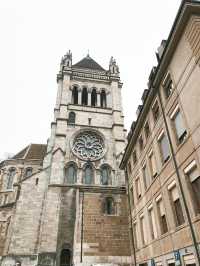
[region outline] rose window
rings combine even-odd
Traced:
[[[84,160],[89,160],[91,161],[100,159],[104,154],[104,144],[102,138],[97,134],[93,132],[87,131],[80,133],[75,139],[73,143],[72,149],[73,153],[81,159]]]

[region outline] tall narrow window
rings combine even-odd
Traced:
[[[144,182],[145,189],[147,189],[149,187],[150,183],[149,175],[147,170],[147,166],[145,164],[142,169]]]
[[[139,141],[139,145],[141,152],[143,149],[144,145],[142,136],[140,136]]]
[[[173,117],[172,120],[173,121],[176,134],[177,139],[180,144],[185,138],[187,134],[186,128],[185,128],[181,114],[179,110],[178,110]]]
[[[171,94],[172,94],[174,86],[173,85],[173,84],[170,74],[168,73],[165,78],[163,84],[164,91],[166,99],[167,97],[168,99]]]
[[[155,218],[154,212],[152,207],[148,209],[149,216],[149,220],[151,232],[151,236],[152,240],[156,238],[157,238],[157,232]]]
[[[68,122],[69,125],[74,125],[75,123],[76,116],[75,112],[71,112],[69,113]]]
[[[26,167],[25,174],[24,176],[27,177],[31,176],[32,174],[33,169],[30,167],[28,167],[27,169]]]
[[[104,185],[109,185],[110,177],[110,170],[108,166],[103,166],[101,169],[101,184]]]
[[[141,185],[140,178],[137,178],[135,182],[136,182],[136,187],[137,197],[138,199],[141,198]]]
[[[13,185],[14,175],[15,177],[16,172],[14,168],[10,168],[12,169],[9,169],[7,179],[7,183],[6,188],[8,189],[12,189]]]
[[[170,152],[169,145],[167,137],[163,134],[159,140],[160,145],[160,149],[163,163],[164,163],[168,160],[170,156]]]
[[[133,164],[135,165],[137,161],[137,156],[136,151],[134,151],[132,156],[133,160]]]
[[[153,106],[152,109],[154,119],[155,123],[158,119],[160,115],[160,110],[158,102],[156,101]]]
[[[184,219],[183,212],[179,196],[177,187],[175,185],[174,187],[170,189],[171,199],[174,214],[176,223],[177,227],[178,226],[182,225],[184,223]]]
[[[130,202],[132,209],[134,206],[134,199],[133,186],[130,188]]]
[[[147,244],[147,236],[145,228],[145,225],[144,216],[141,216],[140,219],[140,224],[141,236],[143,245]]]
[[[72,94],[72,104],[78,104],[78,89],[75,85],[75,87],[73,87]]]
[[[133,224],[133,235],[135,242],[135,246],[137,250],[138,247],[138,236],[137,225],[136,220]]]
[[[115,213],[114,202],[113,198],[111,197],[109,197],[105,199],[105,202],[104,213],[108,215],[113,215]]]
[[[105,90],[102,90],[100,94],[100,104],[102,108],[106,108],[107,107],[107,103]]]
[[[167,223],[165,211],[162,199],[158,201],[157,204],[158,210],[159,220],[160,224],[161,234],[166,234],[164,233],[168,232],[168,228]]]
[[[147,140],[150,134],[150,130],[148,122],[147,121],[144,127],[144,129],[146,138]]]
[[[93,89],[91,95],[91,106],[95,106],[93,107],[97,106],[97,96],[96,89]]]
[[[60,266],[70,266],[71,262],[71,253],[69,249],[64,249],[61,251],[60,260]]]
[[[157,169],[156,165],[155,156],[153,152],[151,152],[149,156],[149,163],[152,180],[153,179],[156,177],[157,173]]]
[[[65,177],[65,183],[72,184],[73,184],[77,182],[77,170],[74,165],[69,165],[66,170]]]
[[[87,88],[84,87],[82,91],[82,105],[88,105],[88,95]]]
[[[91,165],[89,164],[87,165],[86,165],[84,173],[85,177],[84,175],[84,183],[87,184],[92,184],[93,182],[93,170]]]
[[[191,196],[193,201],[194,207],[196,213],[200,213],[200,174],[195,161],[193,161],[192,164],[193,164],[191,168],[190,169],[185,171],[185,173],[188,177],[188,181],[190,188]]]

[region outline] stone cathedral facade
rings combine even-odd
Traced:
[[[127,202],[124,172],[118,168],[125,145],[125,135],[121,99],[121,91],[122,85],[119,75],[119,69],[115,60],[111,58],[109,66],[109,70],[105,70],[88,55],[76,64],[72,64],[72,55],[70,51],[61,59],[60,69],[57,79],[58,86],[56,103],[54,111],[54,120],[51,124],[51,135],[46,146],[32,144],[12,158],[1,163],[0,222],[0,265],[43,266],[94,265],[130,265],[130,247]]]

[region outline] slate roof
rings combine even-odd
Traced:
[[[105,69],[104,69],[94,60],[88,55],[87,56],[77,63],[72,66],[74,68],[92,69],[94,70],[105,71]]]
[[[33,160],[43,160],[44,157],[46,152],[47,146],[48,145],[40,144],[30,144],[18,153],[12,157],[12,159],[16,159]]]

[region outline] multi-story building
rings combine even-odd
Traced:
[[[138,107],[137,114],[137,120],[133,123],[128,136],[128,143],[121,164],[121,169],[126,169],[127,180],[129,191],[129,196],[132,234],[132,253],[134,264],[141,265],[199,265],[200,249],[200,104],[200,6],[200,2],[186,0],[182,2],[167,40],[162,42],[157,54],[158,65],[152,69],[148,83],[148,89],[144,90],[142,97],[143,104]]]
[[[93,264],[106,265],[129,265],[131,261],[128,223],[127,200],[124,171],[120,170],[119,166],[125,146],[125,134],[121,101],[121,91],[122,85],[119,75],[119,69],[114,58],[110,60],[109,70],[105,70],[88,55],[79,62],[73,65],[70,50],[61,61],[60,70],[57,77],[58,89],[56,104],[54,111],[54,120],[51,125],[51,135],[48,141],[46,153],[40,171],[29,173],[24,177],[18,169],[19,177],[13,172],[3,176],[3,183],[8,184],[2,187],[1,194],[8,193],[7,189],[13,188],[13,182],[17,182],[14,187],[20,191],[15,198],[14,205],[1,246],[1,258],[0,265],[5,266],[11,265],[32,266],[50,266],[89,265]],[[21,160],[23,152],[13,158]],[[0,217],[4,216],[4,208],[0,208]],[[22,168],[21,161],[18,168]],[[11,193],[15,193],[15,188]]]

